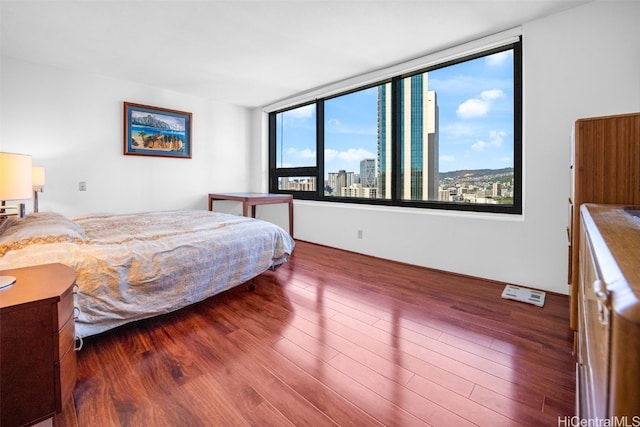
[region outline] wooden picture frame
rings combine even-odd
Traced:
[[[133,155],[184,158],[191,158],[192,148],[191,133],[192,113],[132,103],[124,102],[124,155]]]

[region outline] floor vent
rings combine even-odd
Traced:
[[[530,289],[526,288],[517,287],[512,285],[506,285],[506,286],[502,294],[502,298],[509,299],[532,304],[540,307],[544,306],[545,296],[545,292]]]

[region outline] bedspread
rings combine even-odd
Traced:
[[[96,334],[129,322],[176,310],[243,283],[271,268],[287,261],[296,244],[288,233],[279,227],[261,220],[208,211],[180,210],[122,215],[93,215],[67,219],[56,214],[33,214],[0,227],[0,270],[38,264],[60,262],[76,270],[78,290],[76,303],[80,310],[76,323],[76,333],[80,338]],[[56,223],[49,230],[45,218]],[[30,228],[19,229],[31,219]]]

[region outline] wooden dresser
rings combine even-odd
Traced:
[[[571,312],[570,321],[572,329],[577,329],[577,285],[580,281],[579,250],[580,235],[578,231],[580,220],[580,207],[583,203],[626,204],[640,205],[640,113],[627,114],[580,119],[575,122],[572,137],[572,150],[570,170],[571,174],[571,184],[569,201],[568,254],[569,273],[568,282],[571,286]]]
[[[30,267],[0,271],[0,275],[16,276],[17,281],[9,287],[0,289],[0,426],[5,427],[29,425],[46,419],[61,411],[69,400],[74,389],[77,373],[75,346],[74,300],[73,293],[76,277],[74,270],[61,264],[47,264]]]
[[[640,382],[640,217],[635,217],[626,212],[622,206],[587,204],[581,206],[580,247],[579,251],[581,274],[578,289],[578,325],[576,384],[577,415],[584,419],[600,419],[617,417],[631,423],[640,419]],[[640,205],[636,213],[640,216]]]

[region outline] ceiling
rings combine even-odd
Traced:
[[[392,65],[511,28],[588,2],[584,0],[421,0],[283,0],[154,0],[103,1],[91,0],[0,0],[1,54],[10,57],[144,84],[249,107],[262,106],[310,89]]]

